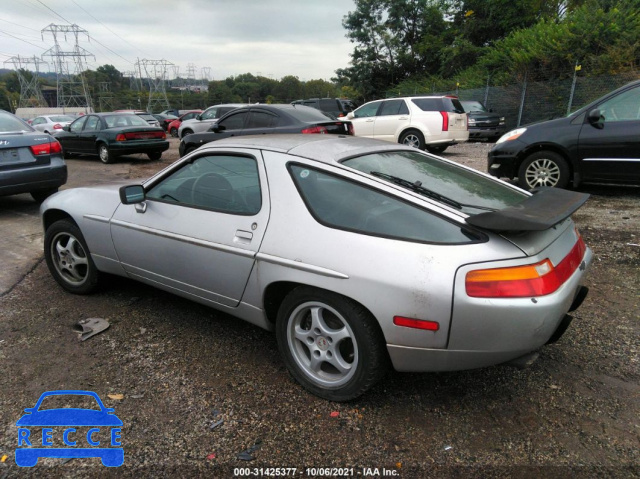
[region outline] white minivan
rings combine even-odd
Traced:
[[[369,137],[394,142],[398,142],[434,153],[441,153],[449,146],[468,140],[469,136],[467,115],[457,97],[447,96],[415,96],[372,101],[365,104],[346,116],[352,122],[355,136]]]

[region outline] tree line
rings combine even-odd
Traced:
[[[355,8],[342,19],[347,37],[353,44],[350,64],[336,71],[331,81],[319,80],[301,81],[294,75],[274,79],[247,73],[209,82],[207,91],[177,90],[167,89],[167,98],[172,107],[182,109],[202,108],[219,103],[279,103],[314,97],[344,97],[361,102],[384,97],[389,90],[425,92],[429,89],[445,91],[461,88],[480,88],[491,78],[491,85],[507,85],[527,75],[540,78],[561,79],[573,74],[574,66],[589,65],[581,74],[594,75],[637,70],[640,62],[640,4],[636,0],[354,0]],[[104,65],[84,73],[96,110],[104,98],[112,108],[145,108],[149,91],[124,76],[113,65]],[[0,74],[0,108],[12,110],[19,97],[20,88],[16,72]],[[55,87],[55,77],[51,75],[38,79],[44,86]],[[173,83],[184,84],[187,80],[177,79]]]

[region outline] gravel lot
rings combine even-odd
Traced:
[[[274,335],[229,316],[126,279],[114,279],[99,293],[85,298],[64,293],[50,276],[43,261],[0,300],[0,479],[25,475],[55,477],[92,477],[101,476],[234,477],[234,468],[249,468],[261,478],[280,471],[259,468],[296,468],[295,477],[330,477],[322,472],[341,472],[360,477],[388,474],[397,477],[640,477],[640,366],[639,362],[640,278],[640,188],[582,186],[592,197],[574,218],[596,257],[587,280],[591,291],[562,340],[541,350],[539,361],[525,371],[503,366],[457,373],[423,374],[392,373],[367,395],[352,403],[331,403],[310,395],[291,380],[279,357]],[[32,407],[42,392],[57,389],[85,389],[95,391],[121,420],[126,463],[117,470],[104,468],[98,459],[41,459],[33,470],[15,466],[16,422],[25,407]],[[450,148],[443,156],[484,171],[489,144],[471,143]],[[172,148],[159,163],[134,158],[122,159],[132,178],[147,176],[177,157],[177,141],[172,139]],[[111,328],[85,342],[79,342],[71,327],[77,320],[94,317],[108,318]],[[238,454],[249,449],[254,461],[240,460]],[[347,468],[342,471],[307,469],[326,467]],[[69,160],[79,166],[88,160]]]

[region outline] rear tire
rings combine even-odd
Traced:
[[[310,392],[320,397],[333,401],[347,401],[362,395],[384,376],[387,370],[389,362],[383,335],[376,321],[364,307],[350,299],[335,293],[306,286],[302,286],[293,290],[284,300],[279,309],[276,324],[276,334],[279,350],[292,377]]]
[[[443,152],[447,149],[449,145],[438,145],[436,146],[426,146],[426,150],[431,153],[435,154],[439,154]]]
[[[422,150],[425,148],[425,142],[424,135],[420,131],[416,130],[408,130],[401,135],[399,142],[407,146],[415,147],[416,148]]]
[[[147,153],[147,155],[151,161],[156,161],[160,160],[162,156],[162,152],[155,152],[151,153]]]
[[[518,173],[518,183],[523,189],[530,190],[540,187],[550,187],[565,188],[569,182],[570,171],[566,161],[560,154],[550,151],[540,151],[527,156],[520,166]]]
[[[106,144],[102,143],[98,145],[98,155],[101,161],[106,164],[109,164],[113,162],[113,156],[110,152]]]
[[[170,133],[171,137],[177,138],[178,136],[178,129],[174,127],[175,128],[171,128]]]
[[[181,138],[184,138],[189,135],[195,133],[192,130],[186,129],[182,132]]]

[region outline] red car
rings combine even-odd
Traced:
[[[193,119],[203,111],[201,110],[191,110],[186,113],[182,114],[178,119],[172,121],[168,126],[167,132],[168,131],[172,137],[178,137],[178,130],[180,126],[182,121]]]

